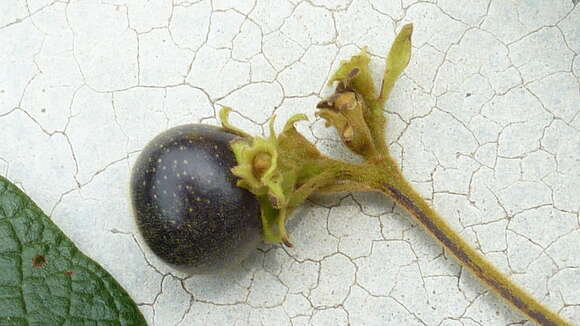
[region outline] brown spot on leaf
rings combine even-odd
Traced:
[[[32,259],[32,264],[33,268],[41,268],[47,264],[47,260],[45,256],[41,254],[36,254]]]

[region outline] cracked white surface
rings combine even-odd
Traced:
[[[104,0],[36,1],[20,0],[0,3],[0,173],[25,189],[82,250],[106,267],[132,295],[152,325],[431,325],[452,326],[507,325],[525,319],[489,292],[389,200],[368,193],[313,197],[289,224],[296,249],[262,245],[238,268],[223,275],[188,276],[172,271],[151,254],[137,234],[128,202],[128,174],[137,154],[150,138],[168,127],[189,122],[216,123],[216,112],[222,104],[236,107],[231,121],[255,133],[263,133],[266,121],[275,113],[278,128],[294,113],[305,112],[312,120],[298,128],[325,152],[347,158],[331,132],[314,118],[314,105],[328,90],[324,87],[332,68],[367,45],[377,72],[396,32],[406,21],[415,23],[413,58],[387,104],[389,142],[404,171],[417,188],[454,227],[493,262],[541,300],[576,323],[580,323],[580,8],[571,1],[512,1],[478,0],[465,7],[453,1],[344,1]]]

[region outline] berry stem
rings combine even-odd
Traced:
[[[391,198],[410,213],[413,217],[479,279],[505,300],[542,326],[572,326],[539,302],[490,263],[474,248],[467,242],[418,194],[404,177],[398,165],[389,154],[388,144],[385,138],[386,121],[384,106],[397,80],[409,63],[411,55],[411,37],[414,27],[410,24],[403,27],[394,42],[388,55],[380,93],[376,93],[372,76],[368,66],[370,59],[364,49],[361,53],[342,63],[330,80],[337,83],[335,92],[317,105],[317,115],[325,120],[327,126],[335,127],[345,147],[361,157],[366,162],[358,164],[336,160],[320,153],[315,146],[294,128],[294,123],[305,119],[305,115],[296,115],[289,119],[282,132],[276,137],[272,120],[270,126],[271,134],[269,138],[251,137],[227,122],[228,108],[221,113],[223,127],[239,135],[244,139],[231,145],[239,165],[232,170],[240,179],[238,185],[250,191],[260,198],[265,241],[291,246],[284,224],[291,211],[307,199],[310,194],[355,191],[378,191]]]
[[[388,156],[373,164],[374,169],[367,165],[363,168],[349,169],[349,173],[358,171],[357,175],[353,175],[352,179],[357,183],[362,182],[372,186],[377,191],[391,198],[398,204],[403,207],[463,265],[470,269],[472,273],[492,290],[539,325],[546,326],[573,326],[571,324],[539,302],[526,291],[517,285],[507,276],[501,272],[489,262],[474,248],[459,235],[422,197],[403,176],[394,160]]]

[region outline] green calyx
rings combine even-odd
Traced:
[[[238,164],[232,170],[233,174],[239,178],[237,185],[253,193],[259,200],[261,207],[261,219],[263,230],[263,239],[269,243],[282,243],[292,247],[285,226],[286,220],[293,210],[315,192],[331,192],[359,190],[370,190],[375,178],[372,173],[365,177],[357,176],[357,169],[363,171],[372,166],[367,164],[366,168],[354,167],[349,163],[336,160],[321,154],[314,145],[296,130],[294,123],[307,119],[303,113],[290,118],[281,132],[277,135],[273,127],[274,117],[270,121],[270,132],[268,137],[252,136],[232,125],[227,119],[231,109],[225,106],[220,113],[221,122],[224,129],[241,137],[230,144]],[[382,91],[377,95],[368,65],[371,60],[365,50],[348,60],[343,62],[331,79],[329,83],[338,82],[334,94],[319,103],[317,115],[325,120],[327,127],[335,127],[343,143],[352,151],[361,156],[368,162],[375,161],[387,152],[384,137],[385,119],[383,109],[384,101],[395,81],[407,64],[410,53],[410,41],[411,25],[406,25],[397,38],[389,55],[388,65],[393,65],[392,69],[387,67]]]
[[[228,121],[229,108],[224,108],[220,113],[223,128],[242,137],[235,140],[230,144],[238,164],[231,171],[239,178],[237,185],[253,193],[259,200],[261,207],[261,220],[263,228],[263,239],[269,243],[283,243],[288,246],[292,246],[289,240],[285,227],[287,216],[299,203],[292,199],[298,185],[299,177],[304,174],[304,167],[309,158],[318,158],[320,155],[314,147],[309,148],[299,145],[308,142],[294,128],[294,122],[307,119],[304,115],[300,114],[294,116],[289,120],[281,133],[277,136],[273,127],[274,117],[270,122],[270,137],[250,137],[232,126]],[[293,153],[293,155],[282,156],[281,153]],[[305,149],[310,151],[307,155],[303,153]]]
[[[353,152],[366,158],[372,157],[376,155],[376,148],[369,125],[365,116],[368,112],[368,107],[362,95],[351,86],[353,80],[362,70],[358,67],[354,67],[351,71],[345,78],[340,80],[334,94],[317,104],[318,110],[317,115],[325,120],[327,127],[331,126],[335,127],[344,144]]]
[[[231,144],[232,149],[235,155],[238,165],[231,170],[240,179],[237,184],[242,187],[252,191],[256,196],[267,195],[273,198],[273,206],[277,208],[284,199],[284,194],[282,190],[282,182],[283,176],[278,169],[278,151],[275,137],[266,138],[256,137],[250,141],[245,139],[236,141]]]
[[[370,59],[365,48],[357,55],[346,61],[342,61],[340,66],[331,78],[329,84],[337,82],[335,93],[328,98],[318,104],[319,111],[318,115],[326,120],[328,126],[333,126],[338,130],[345,145],[351,150],[369,160],[374,157],[387,155],[388,151],[385,139],[385,130],[386,120],[384,112],[385,103],[397,80],[409,63],[412,51],[411,40],[413,29],[412,24],[406,24],[401,30],[395,39],[388,54],[382,83],[378,95],[369,67]],[[350,142],[344,137],[353,134],[343,125],[350,125],[354,129],[354,136],[359,138],[358,142]],[[356,97],[349,96],[351,103],[347,106],[335,100],[342,98],[346,99],[344,94],[355,93]],[[338,118],[330,111],[339,112],[345,118]],[[355,108],[349,112],[343,108],[347,107]]]

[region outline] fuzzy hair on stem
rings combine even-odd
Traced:
[[[252,137],[231,125],[227,120],[228,107],[221,114],[223,128],[242,137],[231,144],[239,165],[232,170],[239,179],[237,184],[258,196],[262,209],[263,238],[267,242],[292,246],[284,224],[293,211],[313,193],[325,193],[359,191],[372,191],[381,193],[392,199],[404,209],[483,283],[530,319],[543,326],[571,326],[571,324],[539,302],[507,276],[502,273],[453,229],[421,196],[405,178],[399,166],[390,154],[385,135],[386,121],[384,107],[398,79],[409,63],[411,57],[413,25],[407,24],[401,28],[387,56],[385,69],[380,89],[377,94],[368,65],[371,60],[364,50],[347,61],[343,61],[330,80],[330,85],[336,83],[335,92],[317,105],[317,115],[326,121],[326,126],[335,128],[343,144],[352,152],[362,157],[364,163],[356,164],[338,160],[321,154],[316,147],[295,129],[294,124],[305,119],[305,115],[297,115],[291,118],[280,133],[276,134],[271,122],[269,138]]]

